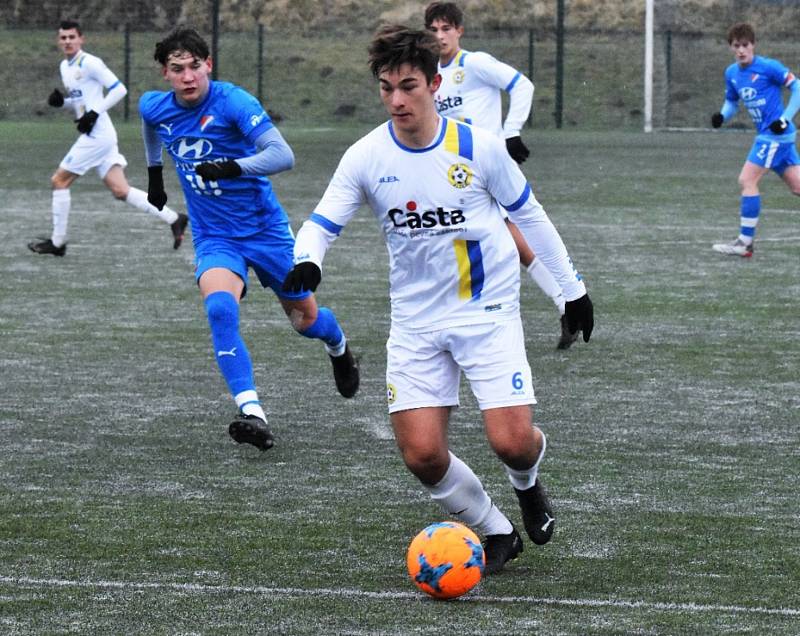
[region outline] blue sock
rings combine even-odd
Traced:
[[[221,372],[227,383],[232,396],[236,396],[245,391],[255,391],[252,364],[247,348],[239,333],[239,307],[233,295],[226,291],[212,292],[204,301],[211,332],[211,336],[216,359]]]
[[[752,196],[742,196],[740,206],[740,240],[748,244],[753,242],[761,206],[761,199],[759,194]]]
[[[299,332],[303,336],[322,340],[331,349],[336,349],[340,348],[344,340],[344,334],[333,313],[330,309],[323,307],[319,307],[316,321],[308,328],[304,331]]]

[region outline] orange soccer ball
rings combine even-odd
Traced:
[[[409,546],[407,554],[407,564],[409,575],[417,587],[433,597],[440,599],[449,599],[461,596],[477,585],[484,571],[485,559],[483,548],[476,534],[467,527],[459,523],[447,521],[429,525],[414,538]]]

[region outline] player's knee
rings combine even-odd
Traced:
[[[440,481],[444,476],[447,471],[449,460],[447,452],[442,453],[437,449],[433,448],[415,447],[406,447],[401,450],[403,460],[407,468],[419,479],[423,482],[429,484],[434,484]]]
[[[238,305],[233,295],[225,291],[218,291],[207,296],[204,302],[208,321],[212,329],[219,328],[231,327],[235,328],[238,323]]]
[[[58,173],[56,173],[51,176],[50,180],[52,189],[56,190],[63,189],[67,188],[69,184],[58,175]]]

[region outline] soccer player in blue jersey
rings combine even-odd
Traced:
[[[556,520],[538,470],[547,446],[543,432],[532,424],[531,405],[536,402],[519,311],[519,256],[500,209],[504,207],[566,292],[566,314],[573,334],[580,330],[588,343],[594,324],[593,305],[561,239],[502,140],[489,131],[437,114],[434,98],[441,80],[437,67],[440,46],[429,31],[388,25],[377,33],[370,46],[370,67],[380,86],[380,95],[391,119],[357,141],[344,154],[319,204],[297,234],[294,266],[283,286],[291,291],[314,290],[321,281],[321,266],[327,249],[365,202],[369,205],[389,251],[391,323],[387,347],[387,402],[394,434],[404,462],[442,509],[485,535],[486,573],[496,573],[524,549],[519,531],[493,501],[472,469],[448,449],[448,427],[451,410],[458,406],[459,380],[464,373],[481,409],[485,434],[517,494],[527,535],[538,545],[550,541]]]
[[[293,168],[294,154],[257,99],[236,85],[209,79],[212,63],[207,44],[194,29],[178,28],[157,44],[154,56],[172,90],[147,92],[141,98],[139,106],[149,174],[148,199],[159,208],[167,202],[162,173],[162,146],[173,160],[183,191],[192,225],[196,267],[195,277],[204,301],[215,357],[240,413],[229,427],[230,436],[238,443],[249,443],[265,451],[275,443],[257,393],[250,356],[239,331],[239,303],[247,291],[248,269],[252,268],[263,286],[272,288],[295,330],[305,337],[321,340],[331,359],[337,390],[345,397],[354,397],[359,385],[359,368],[332,310],[318,306],[311,291],[283,292],[281,285],[292,266],[294,238],[287,218],[266,176]]]
[[[53,228],[50,238],[41,238],[28,244],[28,248],[35,253],[62,257],[66,254],[68,221],[71,207],[70,186],[82,175],[94,168],[114,197],[154,216],[170,225],[175,250],[181,245],[188,220],[187,216],[165,207],[158,209],[148,202],[146,193],[129,185],[124,172],[127,161],[118,149],[117,133],[107,112],[127,94],[126,88],[100,58],[83,51],[84,37],[78,21],[62,20],[58,32],[58,44],[64,55],[59,69],[66,94],[55,88],[47,99],[50,106],[67,110],[74,116],[80,135],[63,159],[51,178],[52,194],[51,208]]]
[[[435,97],[437,110],[441,115],[462,120],[490,131],[504,139],[508,153],[518,163],[523,163],[530,154],[522,140],[520,131],[531,111],[534,87],[531,81],[516,69],[484,52],[467,51],[461,47],[460,40],[464,33],[464,16],[460,8],[453,2],[433,2],[427,6],[424,16],[425,27],[435,35],[440,45],[439,72],[442,80]],[[520,261],[532,279],[553,302],[560,316],[561,333],[557,342],[557,349],[568,349],[578,338],[578,334],[569,332],[565,316],[565,300],[562,290],[551,273],[535,255],[516,226],[506,218],[507,225],[520,254]],[[502,93],[508,93],[508,111],[504,121],[502,115]]]
[[[771,170],[780,176],[794,194],[800,195],[800,159],[795,144],[797,130],[792,120],[800,107],[800,83],[789,69],[777,60],[755,55],[755,34],[752,26],[746,23],[736,23],[728,30],[728,41],[736,61],[725,70],[726,98],[720,112],[714,113],[711,118],[712,127],[718,128],[735,114],[741,99],[758,132],[738,179],[741,190],[740,211],[740,229],[738,237],[730,243],[713,244],[713,249],[719,253],[749,258],[753,253],[753,243],[761,207],[761,200],[758,185],[762,177]],[[782,95],[784,87],[791,91],[789,102],[784,106]]]

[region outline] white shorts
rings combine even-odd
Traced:
[[[507,321],[462,326],[422,333],[404,330],[393,325],[387,343],[387,397],[389,413],[423,407],[459,406],[460,371],[464,372],[481,410],[536,403],[530,368],[526,356],[521,318],[518,316]]]
[[[92,137],[82,134],[76,141],[62,161],[59,167],[74,174],[83,175],[92,168],[96,168],[101,179],[105,177],[108,172],[115,164],[123,168],[127,166],[127,162],[124,156],[119,152],[116,139],[107,137]]]

